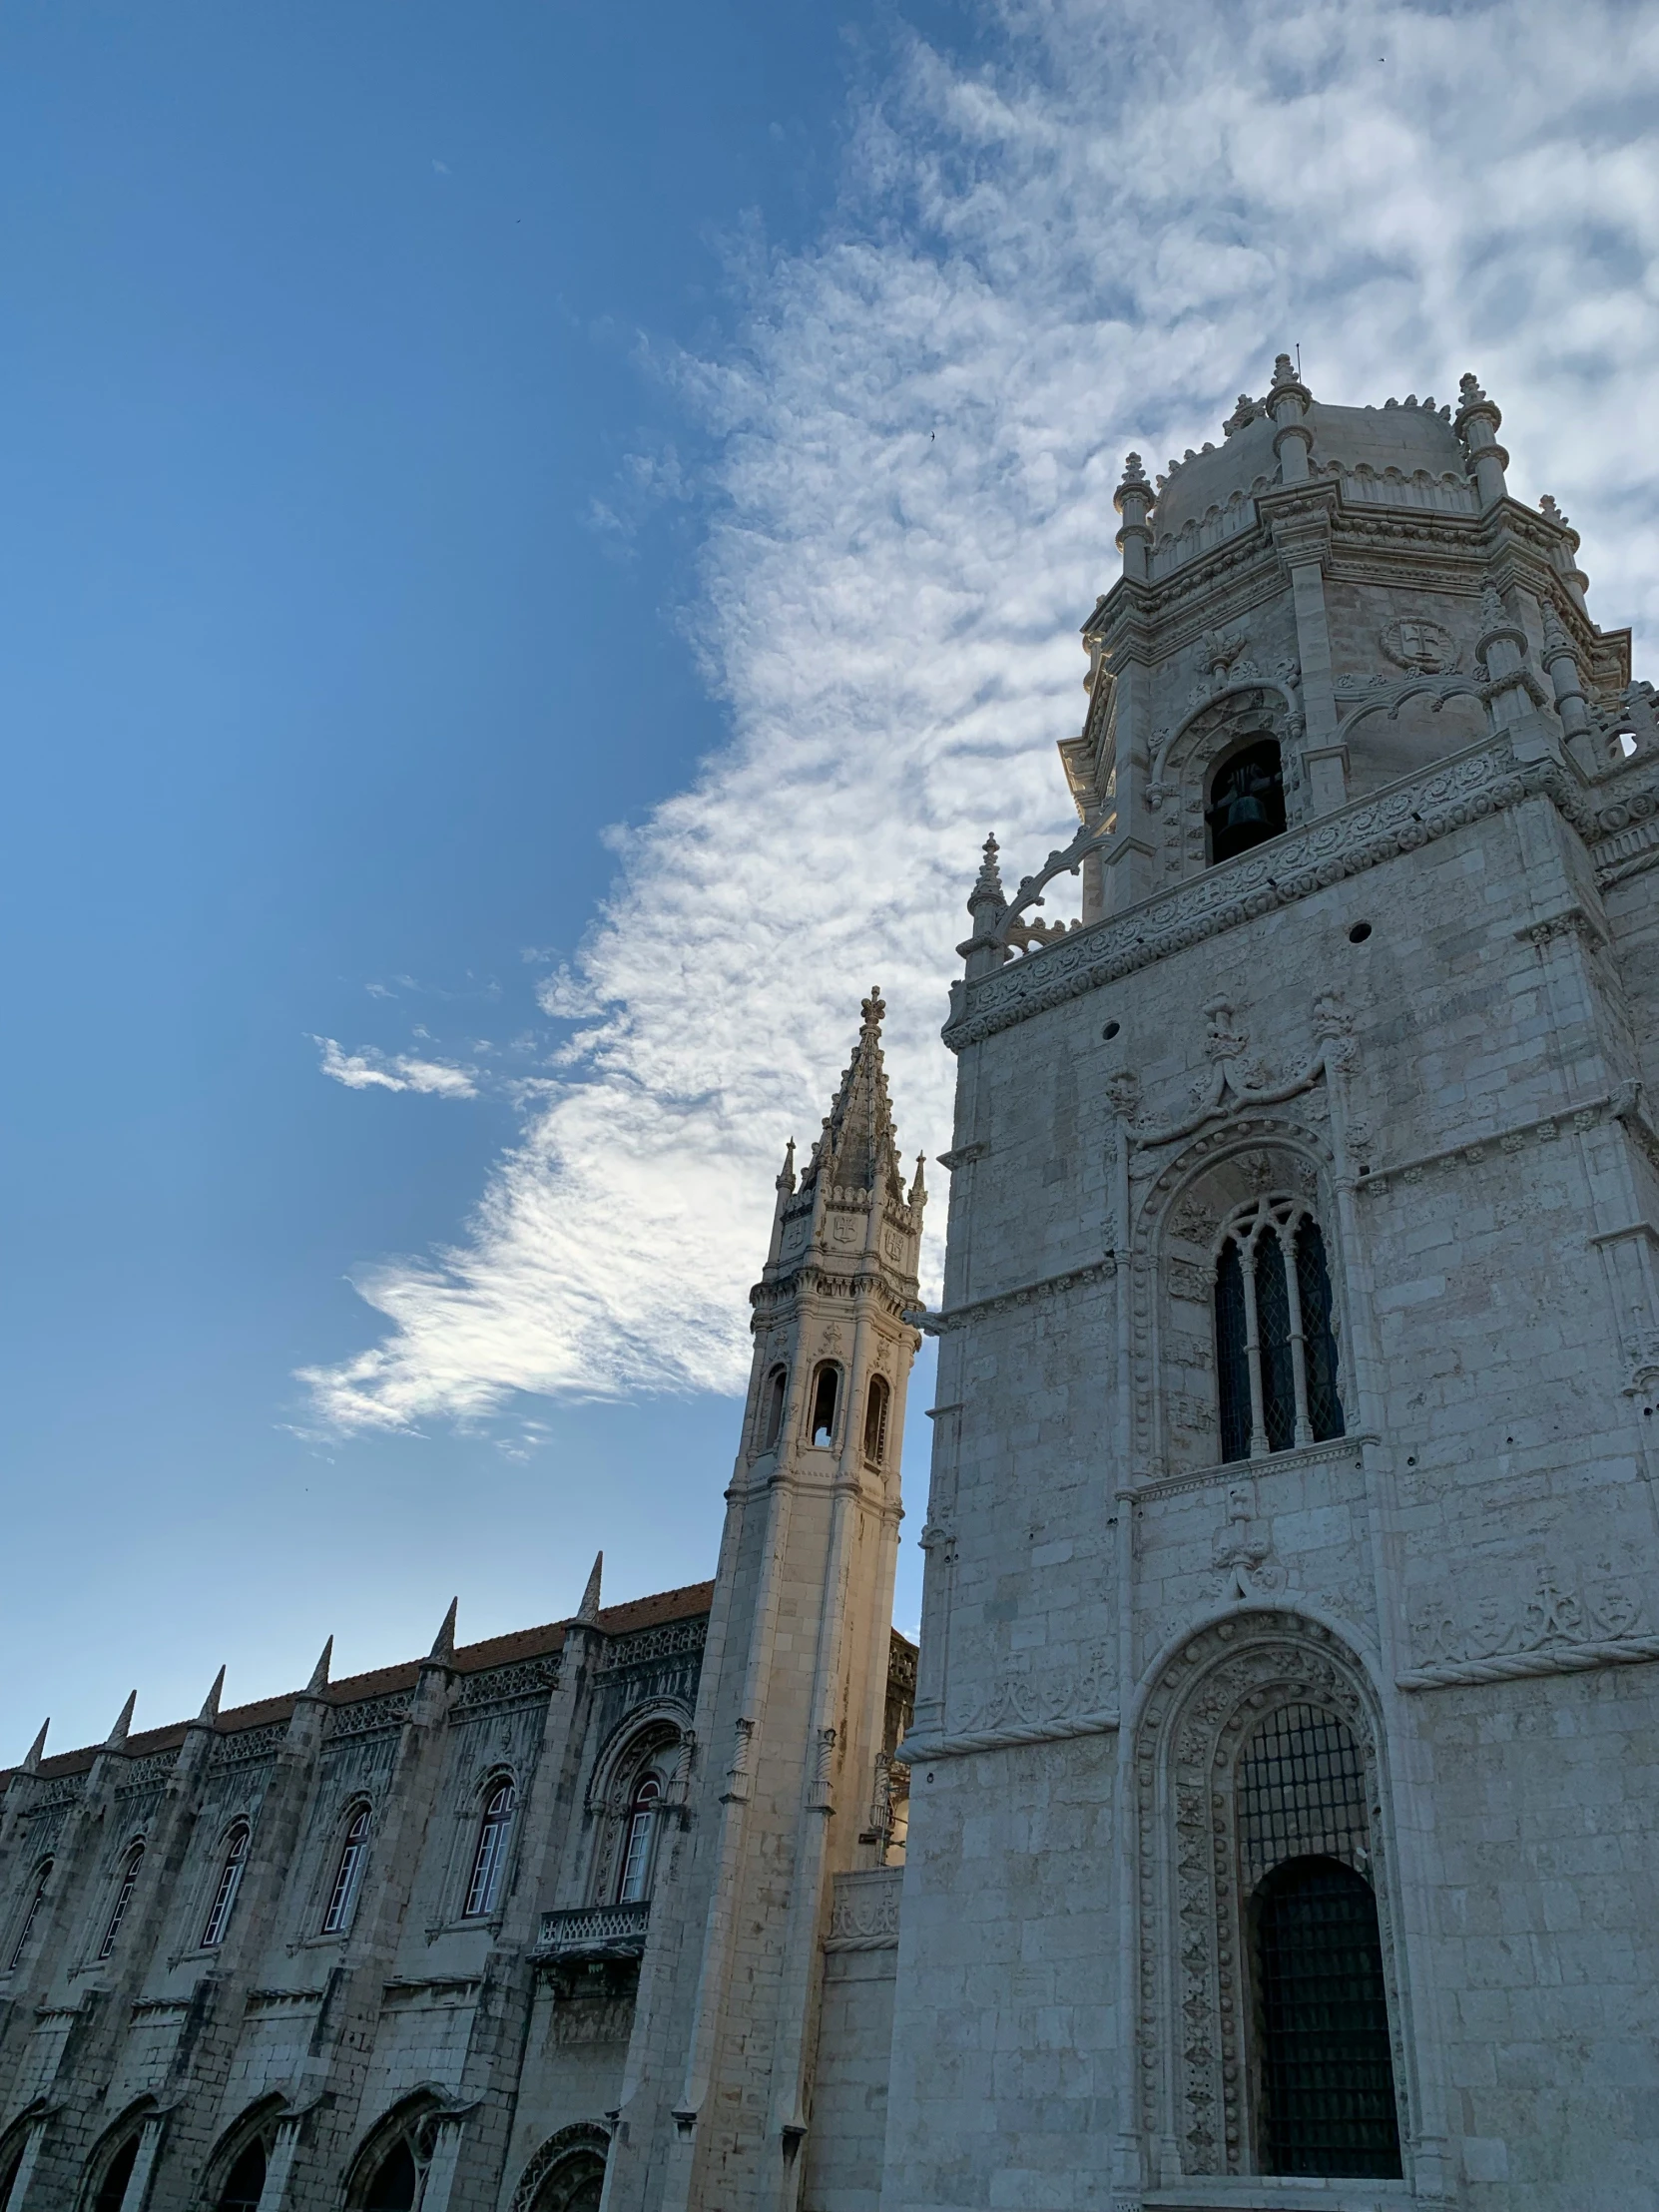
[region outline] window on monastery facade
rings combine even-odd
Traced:
[[[380,2161],[360,2201],[365,2212],[411,2212],[416,2202],[420,2176],[413,2152],[406,2140],[399,2139]]]
[[[494,1912],[505,1864],[510,1830],[516,1806],[516,1793],[512,1782],[504,1780],[493,1787],[484,1806],[463,1911],[466,1918],[485,1918]]]
[[[368,1806],[358,1806],[349,1818],[322,1923],[322,1934],[329,1935],[342,1932],[349,1924],[367,1852],[370,1818]]]
[[[1221,1455],[1224,1462],[1254,1457],[1344,1435],[1330,1277],[1322,1231],[1304,1201],[1276,1197],[1251,1203],[1230,1220],[1217,1261],[1214,1300]]]
[[[787,1371],[781,1367],[772,1372],[767,1384],[763,1412],[759,1448],[764,1451],[773,1449],[778,1443],[784,1416],[787,1382]]]
[[[202,1937],[202,1947],[214,1947],[221,1943],[227,1931],[249,1850],[250,1830],[246,1824],[238,1824],[229,1837],[220,1877]]]
[[[99,1951],[100,1960],[107,1959],[113,1952],[136,1887],[144,1856],[144,1846],[140,1842],[131,1848],[125,1859],[113,1909]]]
[[[1262,739],[1228,758],[1214,774],[1206,816],[1212,864],[1225,860],[1283,832],[1287,825],[1280,746],[1273,739]]]
[[[884,1462],[890,1398],[889,1386],[884,1378],[875,1375],[869,1382],[863,1435],[863,1457],[872,1465],[879,1466]]]
[[[838,1399],[839,1370],[833,1363],[824,1362],[816,1371],[814,1382],[810,1435],[813,1445],[829,1446],[832,1444]]]
[[[141,2134],[135,2132],[122,2143],[107,2163],[92,2202],[91,2212],[122,2212],[123,2200],[136,2163]]]
[[[637,1785],[629,1812],[619,1874],[618,1903],[643,1903],[650,1895],[655,1849],[656,1827],[662,1804],[662,1784],[654,1774],[647,1774]]]
[[[264,2141],[256,2137],[243,2151],[237,2159],[216,2202],[215,2212],[257,2212],[264,2189],[268,2162]]]
[[[22,1920],[8,1962],[8,1971],[15,1970],[24,1958],[44,1904],[54,1862],[48,1858],[38,1869],[33,1886],[30,1902]],[[0,2195],[0,2207],[4,2206],[4,2198]]]
[[[1265,1719],[1246,1746],[1236,1775],[1241,1878],[1247,1894],[1257,2171],[1283,2176],[1397,2177],[1401,2171],[1386,1994],[1371,1862],[1363,1754],[1341,1718],[1313,1704],[1292,1704]]]

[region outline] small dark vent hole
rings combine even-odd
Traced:
[[[1104,1027],[1102,1033],[1103,1039],[1109,1041],[1114,1038],[1120,1033],[1121,1025],[1117,1020],[1110,1020]]]
[[[1373,932],[1373,924],[1363,921],[1355,924],[1349,931],[1349,942],[1356,944],[1363,943],[1369,939]]]

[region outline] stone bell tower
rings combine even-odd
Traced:
[[[1154,479],[1131,453],[1116,497],[1122,569],[1083,624],[1089,707],[1061,756],[1083,829],[1007,893],[988,846],[944,1039],[959,1058],[940,1356],[882,2212],[1110,2206],[1112,2212],[1359,2212],[1416,2204],[1479,2212],[1640,2212],[1657,2201],[1659,1733],[1659,718],[1652,686],[1631,680],[1630,633],[1593,622],[1566,517],[1511,496],[1496,403],[1466,374],[1455,402],[1329,403],[1280,355],[1268,390]],[[1044,885],[1082,870],[1081,920],[1037,921]]]
[[[752,1295],[755,1361],[728,1506],[698,1705],[688,1845],[679,1882],[657,1898],[607,2181],[606,2212],[780,2209],[796,2202],[806,2168],[819,1987],[832,1877],[877,1863],[878,1798],[900,1503],[899,1463],[907,1378],[919,1339],[912,1325],[924,1196],[920,1163],[907,1191],[898,1158],[879,1041],[883,1002],[871,992],[850,1063],[798,1183],[792,1141],[781,1175],[767,1265]]]

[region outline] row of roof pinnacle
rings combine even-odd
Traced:
[[[422,1666],[448,1667],[455,1659],[458,1598],[452,1598]],[[599,1620],[604,1553],[597,1553],[571,1625],[594,1626]],[[328,1636],[303,1690],[298,1694],[301,1699],[322,1700],[328,1691],[334,1638]],[[99,1749],[106,1752],[122,1752],[131,1733],[138,1695],[136,1688],[128,1695],[111,1730]],[[195,1722],[187,1725],[212,1729],[218,1725],[227,1668],[221,1664]],[[50,1725],[49,1717],[42,1725],[17,1771],[28,1776],[38,1772],[43,1759]]]

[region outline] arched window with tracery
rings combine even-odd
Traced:
[[[783,1424],[787,1384],[787,1371],[781,1365],[772,1371],[767,1382],[764,1394],[758,1446],[763,1452],[777,1447]]]
[[[137,2160],[142,2130],[135,2130],[118,2146],[105,2165],[91,2204],[91,2212],[122,2212],[125,2195]]]
[[[1330,1277],[1323,1234],[1305,1200],[1278,1196],[1254,1201],[1236,1211],[1226,1226],[1217,1260],[1214,1293],[1218,1408],[1222,1461],[1241,1460],[1340,1436],[1345,1433]]]
[[[890,1393],[889,1384],[883,1377],[876,1375],[870,1379],[866,1400],[863,1440],[863,1456],[868,1463],[877,1467],[885,1461]]]
[[[366,1804],[358,1804],[348,1816],[322,1921],[322,1934],[329,1935],[341,1933],[348,1927],[353,1912],[367,1853],[370,1825],[370,1810]]]
[[[1262,738],[1227,757],[1212,777],[1206,820],[1212,864],[1228,859],[1285,831],[1286,808],[1280,745],[1272,738]]]
[[[505,1866],[510,1831],[516,1807],[516,1791],[510,1779],[501,1778],[489,1790],[482,1810],[463,1910],[463,1918],[486,1918],[494,1912]]]
[[[14,1971],[24,1958],[44,1905],[54,1862],[48,1857],[37,1869],[31,1889],[30,1901],[22,1919],[9,1956],[7,1970]],[[0,2208],[5,2199],[0,2195]]]
[[[620,1861],[617,1900],[621,1904],[642,1903],[650,1897],[654,1863],[657,1826],[663,1802],[663,1785],[657,1774],[648,1772],[637,1781],[629,1808]]]
[[[1243,1747],[1236,1771],[1236,1814],[1252,1987],[1250,2035],[1257,2171],[1281,2176],[1399,2177],[1401,2170],[1386,1991],[1372,1865],[1363,1752],[1341,1717],[1310,1702],[1283,1705],[1260,1723]]]
[[[113,1907],[98,1953],[100,1960],[108,1959],[113,1952],[123,1924],[129,1909],[143,1863],[145,1847],[140,1841],[132,1846],[125,1857]]]
[[[822,1362],[815,1372],[809,1432],[811,1444],[827,1448],[833,1443],[839,1392],[840,1370],[834,1362]]]
[[[229,1836],[220,1875],[201,1939],[203,1948],[215,1947],[222,1942],[226,1934],[246,1863],[250,1844],[250,1830],[247,1822],[238,1822]]]

